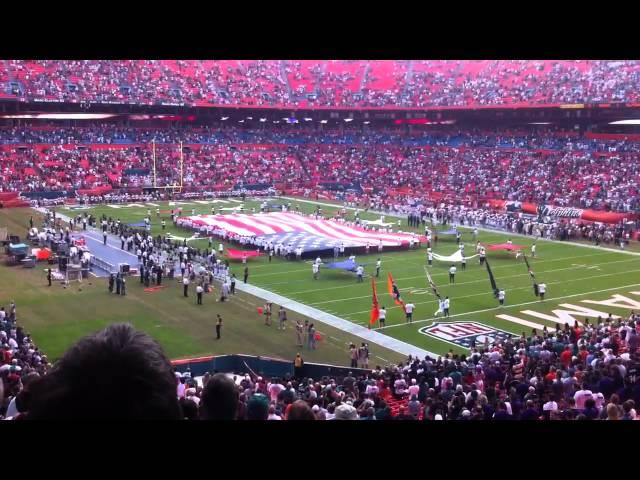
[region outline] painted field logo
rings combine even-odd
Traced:
[[[514,336],[514,334],[476,322],[466,321],[460,322],[437,322],[430,326],[420,328],[418,332],[456,345],[467,348],[471,347],[472,342],[479,346],[487,343],[491,344],[498,340],[502,340]]]

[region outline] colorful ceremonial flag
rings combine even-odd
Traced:
[[[375,280],[372,276],[371,280],[373,296],[371,313],[370,320],[371,325],[375,324],[378,320],[379,314],[379,305],[376,287]]]
[[[493,292],[496,297],[498,296],[498,292],[499,290],[496,284],[496,282],[490,267],[488,260],[485,260],[485,264],[488,272],[491,285]]]
[[[527,257],[523,253],[523,257],[525,261],[528,271],[532,280],[533,280],[533,284],[534,294],[536,297],[539,296],[539,290],[538,285],[536,281],[535,276],[529,264]]]
[[[394,281],[392,276],[390,272],[388,272],[388,279],[387,281],[388,291],[394,300],[395,304],[399,305],[404,307],[404,302],[400,298],[400,293],[398,288]]]
[[[427,277],[428,283],[430,286],[435,296],[439,299],[441,298],[436,286],[431,277],[429,272],[425,266],[424,269]]]

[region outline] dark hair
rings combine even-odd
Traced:
[[[197,404],[193,400],[185,398],[181,398],[179,403],[181,410],[182,418],[189,420],[196,420],[199,418],[198,413],[198,408]]]
[[[28,419],[180,419],[180,413],[176,393],[176,381],[171,365],[157,342],[145,333],[137,331],[131,324],[114,324],[99,332],[83,338],[70,348],[54,366],[49,374],[34,382],[31,387],[32,396]]]
[[[306,402],[302,400],[297,400],[289,406],[289,411],[287,415],[287,420],[316,420],[314,413]]]
[[[204,388],[201,405],[201,418],[208,420],[235,420],[237,414],[239,393],[236,385],[233,380],[223,373],[218,373],[211,377]]]

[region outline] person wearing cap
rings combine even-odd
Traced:
[[[336,407],[334,411],[334,420],[358,420],[359,418],[356,408],[351,405],[344,403]]]

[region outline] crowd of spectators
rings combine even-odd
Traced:
[[[638,102],[640,88],[640,62],[629,60],[494,60],[470,61],[464,60],[392,61],[332,60],[328,61],[232,60],[213,61],[137,60],[104,61],[98,60],[5,60],[0,65],[7,83],[4,87],[4,97],[43,101],[157,104],[260,106],[311,108],[316,107],[465,107],[506,105],[538,105],[542,104]]]
[[[283,378],[268,378],[252,372],[241,375],[206,373],[199,381],[188,372],[176,373],[159,345],[148,336],[127,325],[113,325],[76,343],[45,375],[44,369],[30,366],[38,351],[29,344],[21,348],[16,340],[3,346],[0,387],[5,386],[0,413],[6,419],[152,419],[293,421],[339,420],[488,421],[521,420],[535,421],[554,420],[638,420],[636,408],[640,401],[640,379],[637,374],[640,342],[640,315],[632,311],[627,318],[612,316],[536,330],[490,343],[472,344],[468,354],[449,353],[437,358],[409,358],[403,363],[348,373],[345,377],[327,376],[317,379],[288,375]],[[120,395],[123,387],[128,395]]]
[[[539,135],[516,132],[447,132],[413,135],[390,132],[365,133],[347,132],[312,133],[242,130],[176,130],[156,131],[97,126],[79,130],[47,129],[21,130],[16,128],[0,130],[0,190],[25,192],[106,189],[138,189],[153,185],[153,150],[147,142],[150,137],[164,140],[156,146],[156,181],[159,186],[179,185],[181,175],[186,190],[228,190],[240,185],[270,185],[280,189],[321,188],[354,189],[391,202],[399,195],[432,198],[460,197],[478,199],[492,198],[573,207],[632,212],[639,208],[640,163],[637,159],[640,143],[632,140],[608,140],[589,138],[559,132]],[[181,157],[177,138],[187,141]],[[130,142],[118,144],[124,138]]]
[[[8,307],[0,306],[0,415],[5,418],[15,416],[27,410],[30,400],[30,390],[34,381],[45,375],[51,367],[46,355],[34,344],[30,334],[17,324],[17,305],[12,300]]]

